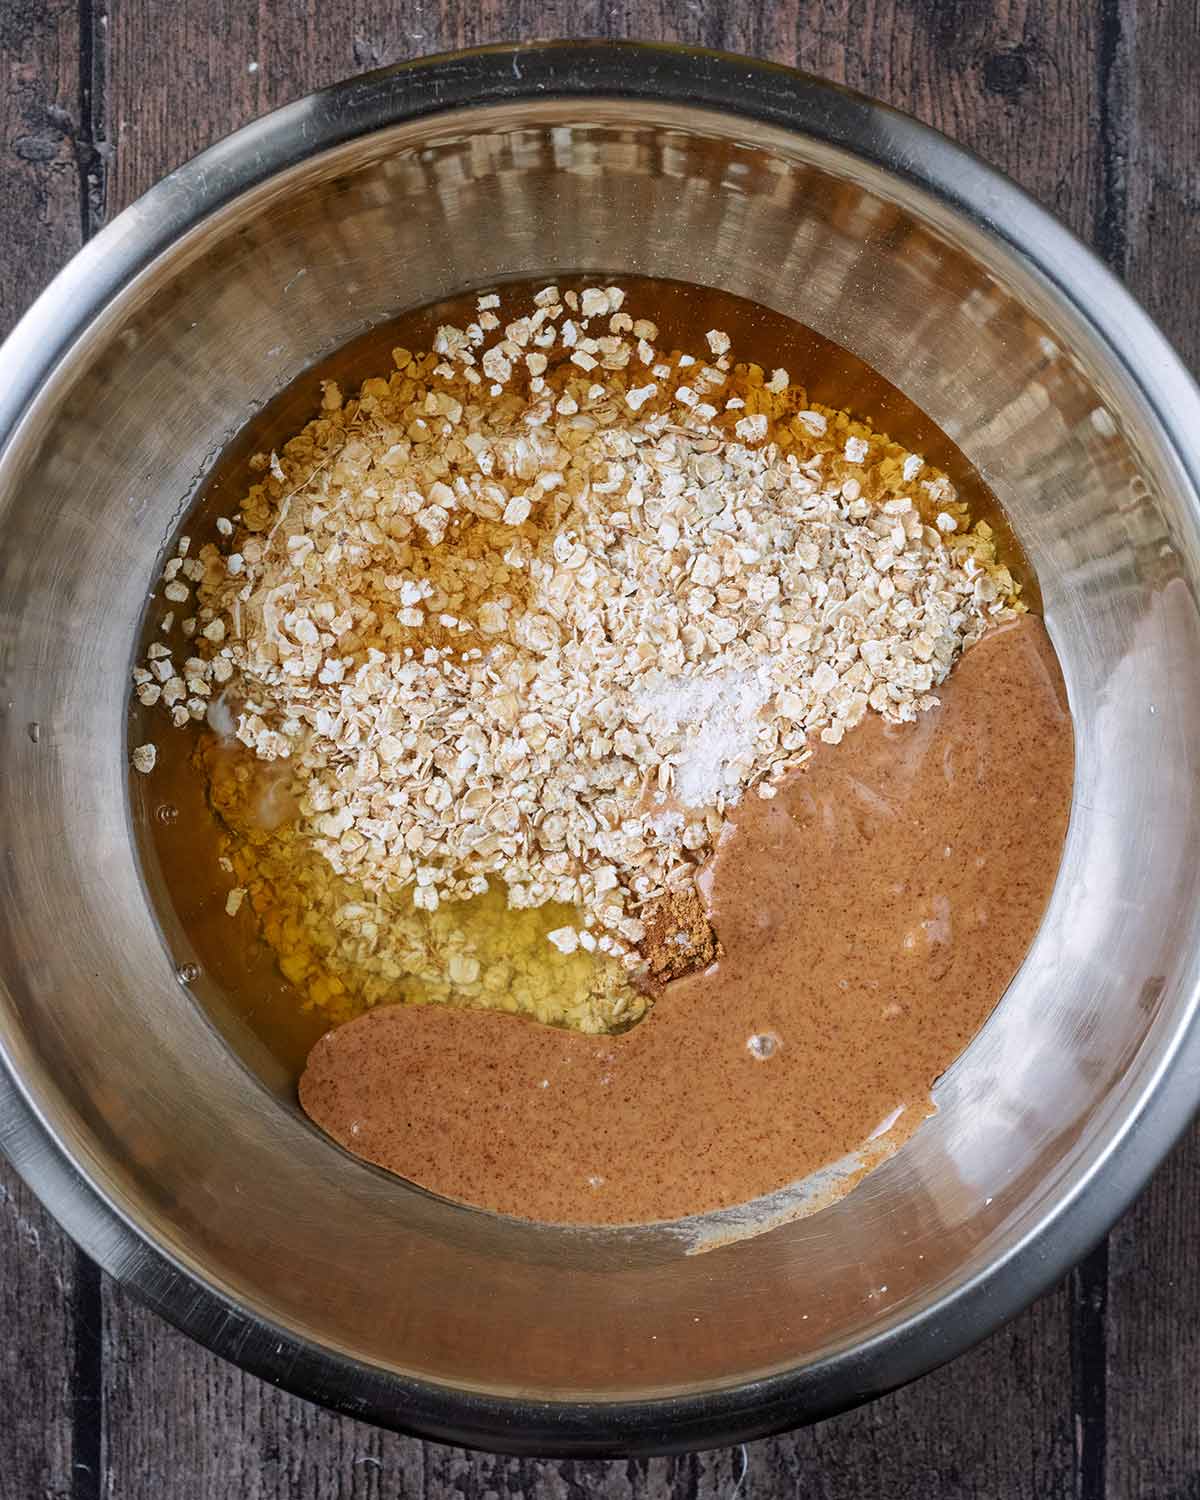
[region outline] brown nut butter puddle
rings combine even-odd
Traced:
[[[749,793],[735,811],[705,882],[723,955],[710,969],[670,983],[645,1022],[620,1037],[586,1036],[497,1013],[427,1006],[383,1006],[325,1035],[312,1050],[300,1086],[300,1103],[318,1125],[355,1154],[453,1199],[525,1218],[562,1223],[646,1223],[720,1210],[775,1191],[864,1146],[884,1122],[903,1110],[887,1137],[893,1148],[933,1111],[929,1089],[984,1023],[1025,957],[1052,891],[1066,831],[1073,780],[1073,735],[1059,666],[1041,622],[1029,616],[996,630],[964,655],[940,691],[941,705],[898,727],[872,714],[836,748],[824,747],[768,801]]]

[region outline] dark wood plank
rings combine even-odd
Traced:
[[[746,1493],[761,1497],[792,1493],[807,1500],[848,1500],[852,1497],[885,1497],[889,1500],[993,1500],[1019,1496],[1039,1500],[1067,1500],[1075,1493],[1073,1420],[1071,1410],[1070,1291],[1065,1283],[981,1346],[950,1365],[876,1403],[814,1428],[750,1446]]]
[[[855,0],[819,7],[792,0],[777,11],[773,30],[778,58],[867,92],[933,125],[1010,175],[1087,238],[1094,223],[1099,183],[1093,126],[1099,109],[1095,63],[1099,39],[1097,7],[1088,0],[1002,0],[986,5],[957,0],[921,4],[906,0],[874,6]]]
[[[41,5],[36,3],[0,5],[0,219],[3,253],[0,257],[0,336],[7,333],[25,307],[80,243],[80,178],[78,169],[79,111],[78,30],[74,4]]]
[[[1109,1362],[1108,1468],[1112,1495],[1147,1500],[1194,1500],[1200,1493],[1200,1273],[1195,1249],[1200,1235],[1200,1125],[1179,1146],[1148,1189],[1111,1235]]]
[[[76,1463],[89,1463],[76,1431],[81,1414],[74,1401],[81,1280],[79,1254],[10,1168],[0,1159],[0,1431],[0,1500],[54,1500],[73,1493]],[[0,336],[6,334],[29,303],[80,242],[78,22],[73,4],[0,6]]]
[[[1200,1320],[1197,1315],[1200,1281],[1195,1250],[1200,1231],[1200,1128],[1195,1126],[1112,1237],[1110,1364],[1109,1467],[1115,1496],[1136,1495],[1142,1500],[1190,1500],[1200,1492]]]
[[[7,1164],[0,1158],[0,1410],[0,1500],[55,1500],[72,1494],[75,1462],[87,1463],[87,1457],[77,1452],[73,1398],[78,1252]]]
[[[374,1500],[425,1493],[425,1446],[325,1412],[252,1378],[204,1350],[161,1322],[111,1282],[106,1280],[105,1495],[127,1500],[214,1500],[330,1500],[334,1497]]]
[[[1005,0],[986,6],[959,0],[914,5],[911,0],[832,0],[823,6],[792,0],[769,6],[721,4],[721,0],[644,0],[618,7],[601,0],[494,0],[484,7],[467,0],[409,0],[405,3],[295,0],[256,8],[219,0],[166,12],[153,0],[114,0],[108,27],[110,77],[107,115],[115,155],[108,207],[117,211],[174,165],[254,116],[320,86],[368,68],[450,47],[551,35],[635,37],[725,48],[795,64],[892,102],[959,139],[1011,174],[1086,235],[1095,227],[1100,175],[1095,133],[1100,111],[1097,62],[1099,39],[1098,9],[1086,0]]]
[[[1067,1500],[1072,1493],[1072,1423],[1064,1392],[1070,1389],[1067,1288],[1061,1288],[965,1359],[870,1407],[809,1430],[739,1447],[669,1460],[596,1462],[520,1461],[404,1439],[327,1414],[261,1384],[195,1346],[108,1284],[105,1295],[109,1373],[106,1391],[108,1492],[128,1500],[157,1500],[168,1477],[176,1500],[211,1500],[231,1494],[242,1500],[373,1500],[379,1497],[482,1500],[501,1493],[515,1500],[559,1496],[600,1500],[729,1500],[735,1490],[746,1500],[793,1494],[816,1500],[887,1495],[889,1500],[930,1500],[934,1495],[974,1500],[1026,1495],[1042,1500]]]
[[[1200,1129],[1191,1131],[1111,1237],[1108,1457],[1111,1494],[1149,1500],[1188,1500],[1200,1494],[1200,1264],[1195,1248],[1200,1234]],[[1195,256],[1200,242],[1200,97],[1195,82],[1200,70],[1200,4],[1195,0],[1176,0],[1173,4],[1126,6],[1111,40],[1116,84],[1129,98],[1131,127],[1118,146],[1111,168],[1127,209],[1119,263],[1131,287],[1158,320],[1194,372],[1200,374],[1200,304],[1196,296]]]
[[[1128,6],[1127,22],[1115,47],[1122,62],[1121,86],[1130,94],[1130,112],[1136,125],[1119,144],[1126,158],[1121,167],[1122,186],[1127,199],[1128,219],[1123,269],[1132,288],[1171,337],[1194,372],[1200,372],[1200,304],[1196,296],[1195,258],[1200,240],[1200,93],[1195,85],[1200,62],[1200,0],[1173,0],[1173,4]]]

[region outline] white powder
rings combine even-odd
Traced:
[[[732,802],[743,778],[734,762],[753,760],[760,712],[774,691],[768,675],[727,668],[721,671],[690,677],[653,677],[636,696],[656,744],[678,737],[678,746],[671,749],[675,770],[672,792],[677,803],[689,808],[711,807],[722,792]]]
[[[210,699],[207,708],[205,717],[208,725],[226,746],[232,746],[237,740],[237,719],[240,709],[235,709],[231,701],[229,691],[225,690]]]

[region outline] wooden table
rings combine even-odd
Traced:
[[[0,1500],[385,1500],[389,1497],[612,1497],[859,1497],[882,1500],[1012,1496],[1200,1500],[1200,1131],[1193,1130],[1112,1235],[1065,1282],[977,1350],[896,1395],[816,1428],[731,1450],[652,1462],[524,1462],[405,1440],[322,1412],[220,1362],[144,1311],[74,1248],[10,1171],[0,1164]],[[823,5],[791,0],[581,0],[190,0],[0,0],[0,333],[81,243],[168,169],[248,119],[353,72],[439,49],[541,35],[644,37],[737,50],[795,64],[909,110],[981,153],[1062,216],[1142,298],[1195,369],[1200,367],[1200,0],[827,0]]]

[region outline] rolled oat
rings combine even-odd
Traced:
[[[665,894],[687,892],[720,833],[726,808],[752,787],[769,797],[780,778],[874,711],[901,722],[929,707],[960,649],[1021,606],[984,525],[973,527],[948,481],[843,414],[806,408],[804,388],[728,358],[729,339],[716,329],[704,336],[715,363],[654,348],[656,325],[621,312],[620,288],[588,288],[578,298],[549,287],[502,327],[495,295],[480,299],[478,323],[441,329],[430,354],[396,349],[391,377],[368,380],[352,401],[327,381],[320,416],[279,451],[260,456],[239,514],[191,559],[186,538],[164,572],[164,597],[190,611],[186,663],[156,643],[135,678],[143,703],[160,701],[177,724],[230,710],[238,740],[264,763],[287,763],[295,783],[297,837],[368,899],[338,922],[379,927],[370,903],[406,895],[426,915],[497,886],[515,910],[562,902],[579,910],[578,924],[547,933],[563,955],[611,954],[639,969],[647,915]],[[452,978],[468,989],[481,981],[474,957],[457,953]]]

